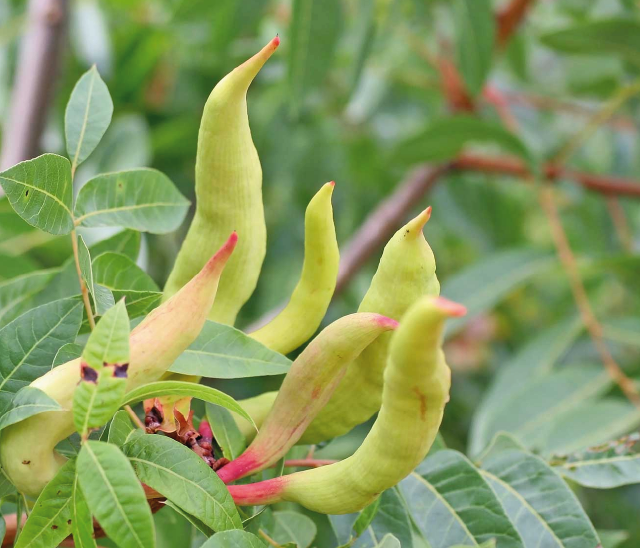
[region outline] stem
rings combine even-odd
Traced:
[[[76,230],[74,228],[71,232],[72,246],[73,253],[76,270],[80,286],[82,297],[87,313],[89,324],[92,331],[95,327],[95,320],[93,314],[89,296],[89,293],[85,283],[82,277],[79,259],[77,236]]]
[[[144,430],[146,430],[145,426],[141,420],[133,410],[130,405],[125,405],[124,408],[130,416],[131,418],[138,427]]]
[[[618,197],[612,195],[606,197],[606,204],[617,235],[624,251],[628,253],[633,253],[633,236],[624,210]]]
[[[564,164],[593,134],[602,125],[613,116],[618,109],[628,100],[636,94],[640,92],[640,78],[631,84],[622,88],[607,101],[599,111],[592,117],[584,128],[573,136],[560,150],[553,159],[553,163]]]
[[[259,529],[259,535],[267,541],[270,545],[275,547],[276,548],[282,548],[280,544],[279,544],[273,539],[269,536],[261,529]]]
[[[22,519],[23,509],[23,503],[24,499],[22,493],[17,497],[16,512],[16,529],[13,544],[14,548],[17,545],[19,537],[21,533],[23,525]]]
[[[615,360],[609,350],[603,336],[603,330],[593,311],[585,288],[579,273],[575,257],[572,251],[566,234],[563,228],[559,214],[550,188],[544,186],[539,191],[538,196],[543,209],[547,217],[553,238],[560,261],[568,277],[572,293],[583,322],[610,377],[620,388],[624,394],[635,406],[640,408],[640,396],[632,380],[627,377]]]

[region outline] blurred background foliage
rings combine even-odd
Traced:
[[[285,300],[295,285],[302,262],[304,209],[322,183],[335,179],[334,208],[339,242],[343,245],[381,201],[390,195],[418,163],[439,159],[439,147],[446,147],[448,120],[457,110],[514,132],[536,161],[552,158],[617,93],[640,76],[640,6],[633,0],[575,0],[524,2],[530,9],[503,49],[494,52],[495,20],[489,14],[505,12],[511,1],[476,2],[474,14],[461,12],[472,3],[441,0],[77,0],[70,5],[69,34],[41,149],[62,154],[64,106],[78,77],[94,62],[108,85],[115,104],[114,122],[96,152],[79,169],[76,180],[79,185],[96,173],[149,165],[164,171],[188,198],[193,199],[194,167],[199,121],[205,100],[217,81],[279,32],[282,44],[251,87],[248,98],[251,126],[264,171],[264,197],[268,226],[268,252],[257,291],[242,311],[239,326],[248,324]],[[435,253],[444,295],[470,305],[471,317],[449,334],[448,357],[454,372],[453,391],[442,432],[448,446],[474,452],[488,440],[469,434],[484,393],[502,402],[503,424],[484,424],[485,436],[503,428],[516,433],[527,416],[539,419],[521,432],[521,441],[543,454],[573,450],[627,433],[640,425],[640,411],[622,398],[603,371],[591,341],[580,331],[577,311],[564,270],[556,260],[548,219],[539,205],[536,184],[519,177],[456,168],[443,175],[406,217],[432,204],[434,213],[424,232]],[[636,197],[609,198],[578,185],[573,177],[559,177],[554,197],[595,313],[603,324],[611,351],[630,377],[640,373],[640,269],[637,254],[640,238],[640,206]],[[570,168],[597,175],[640,179],[637,97],[631,97],[568,158]],[[40,268],[59,266],[69,254],[67,238],[52,240],[19,227],[6,203],[0,203],[0,278],[5,279]],[[598,529],[627,531],[615,538],[627,547],[640,546],[640,486],[630,486],[604,492],[582,489],[578,493]],[[520,358],[534,339],[556,325],[568,337],[546,368],[566,377],[552,383],[558,390],[532,383],[513,401],[513,383],[496,384],[496,374]],[[0,1],[0,119],[7,117],[20,40],[26,21],[26,1]],[[141,263],[162,286],[187,228],[188,223],[169,236],[145,236]],[[333,302],[326,321],[356,310],[375,270],[380,249]],[[316,453],[337,456],[349,454],[366,432],[366,426]],[[602,20],[611,26],[585,39],[552,39],[560,29],[582,29]],[[466,146],[466,150],[491,157],[512,151],[499,140]],[[449,63],[464,81],[465,95],[457,104],[443,64]],[[239,395],[260,392],[274,383],[270,381],[235,383],[230,388]],[[165,526],[165,546],[185,546],[178,526]],[[533,362],[550,349],[544,341],[529,351]],[[591,363],[595,372],[583,368],[571,377],[568,366]],[[419,137],[436,122],[440,128],[434,139]],[[105,231],[85,231],[89,242],[105,237]]]

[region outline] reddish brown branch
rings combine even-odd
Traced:
[[[545,177],[553,181],[562,178],[572,181],[590,190],[606,195],[613,195],[640,198],[640,182],[627,178],[608,175],[597,175],[574,170],[552,164],[548,164],[543,168]],[[521,177],[530,174],[524,163],[514,157],[488,157],[469,154],[463,154],[454,163],[454,168],[460,170],[511,175]]]
[[[498,13],[496,17],[497,27],[497,35],[496,40],[499,48],[504,48],[523,20],[528,10],[536,0],[512,0],[502,11]]]

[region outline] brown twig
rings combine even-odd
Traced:
[[[504,48],[523,20],[527,12],[536,0],[512,0],[503,10],[498,13],[496,17],[497,27],[497,34],[496,41],[499,48]]]
[[[552,235],[560,261],[567,275],[574,298],[584,324],[608,373],[612,379],[620,388],[625,395],[636,407],[640,407],[640,395],[633,382],[624,373],[613,357],[604,339],[602,327],[598,321],[593,311],[580,275],[577,264],[561,222],[560,216],[551,189],[547,186],[543,186],[538,193],[539,200],[548,219]]]
[[[610,196],[605,196],[605,202],[615,230],[623,250],[629,253],[633,253],[633,236],[623,208],[617,196]]]
[[[59,55],[62,47],[68,12],[68,0],[29,0],[27,27],[21,43],[17,69],[10,107],[5,128],[0,159],[0,169],[5,169],[19,162],[37,156],[40,137],[45,123],[57,72]]]
[[[82,276],[79,259],[78,244],[78,237],[75,229],[71,231],[71,237],[73,254],[76,271],[80,285],[81,293],[91,330],[95,329],[95,320],[92,309],[87,286],[86,285]]]

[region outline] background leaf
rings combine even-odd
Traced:
[[[289,511],[273,511],[274,524],[270,531],[271,538],[281,545],[290,542],[301,548],[308,548],[314,540],[317,532],[317,528],[314,522],[308,517],[300,513]]]
[[[456,42],[457,64],[469,92],[473,95],[477,95],[481,91],[486,78],[490,70],[494,47],[495,21],[493,13],[492,4],[489,0],[455,0],[454,5],[454,22],[456,33]]]
[[[72,191],[71,166],[66,158],[53,154],[45,154],[34,159],[22,162],[5,171],[0,174],[0,182],[13,208],[26,222],[39,229],[52,234],[68,234],[74,227],[72,208]]]
[[[492,489],[474,466],[461,454],[451,450],[441,450],[430,456],[411,474],[400,483],[400,490],[414,522],[430,546],[446,548],[459,544],[477,545],[493,538],[497,540],[497,547],[524,547],[523,540],[515,528]]]
[[[289,29],[290,51],[288,62],[288,73],[293,104],[299,108],[308,94],[324,81],[327,73],[330,68],[341,30],[342,14],[341,4],[339,0],[326,0],[320,4],[311,0],[293,0],[291,21]]]
[[[88,157],[98,144],[110,124],[113,111],[113,103],[107,87],[101,78],[95,65],[78,80],[71,94],[65,113],[65,131],[68,154],[74,169]]]
[[[246,447],[246,441],[244,436],[238,427],[233,417],[229,411],[223,407],[211,404],[206,404],[206,416],[212,430],[215,439],[217,443],[221,447],[224,457],[230,460],[237,458],[243,452]]]
[[[82,226],[89,227],[112,226],[128,228],[154,233],[170,233],[181,225],[189,207],[189,202],[175,187],[168,177],[159,171],[151,169],[136,169],[97,176],[86,183],[79,192],[75,206],[76,221]]]
[[[599,545],[599,539],[587,516],[573,493],[561,478],[539,458],[521,451],[511,449],[488,456],[482,463],[482,474],[495,492],[527,546],[531,543],[552,547],[574,548]]]
[[[13,394],[49,370],[59,349],[66,343],[74,340],[78,332],[82,318],[82,303],[74,299],[66,299],[34,308],[11,322],[0,330],[0,346],[3,350],[0,354],[0,405],[10,400]]]

